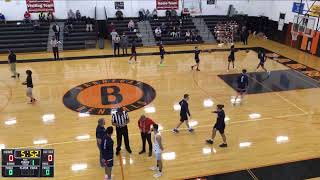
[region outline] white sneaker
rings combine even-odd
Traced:
[[[162,176],[162,173],[160,172],[158,172],[152,176],[155,178],[158,178]]]
[[[133,61],[128,61],[129,64],[133,63],[131,62]]]
[[[158,171],[158,167],[153,166],[153,167],[148,168],[153,171]]]

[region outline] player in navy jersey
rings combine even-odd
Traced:
[[[268,75],[270,75],[270,71],[266,71],[268,70],[264,67],[264,63],[266,62],[267,57],[264,51],[265,50],[259,49],[258,54],[259,63],[257,67],[257,71],[258,70],[260,66],[264,71],[268,73]]]
[[[105,130],[105,135],[103,136],[100,149],[101,149],[102,159],[103,163],[104,161],[105,171],[105,176],[104,180],[111,180],[112,169],[113,165],[114,151],[113,149],[114,143],[111,137],[112,137],[113,131],[113,127],[111,126]]]
[[[225,113],[223,109],[224,107],[224,105],[218,104],[217,107],[216,111],[211,112],[214,113],[216,113],[218,117],[212,131],[212,138],[205,141],[209,144],[213,144],[216,134],[216,133],[218,130],[221,135],[223,140],[223,143],[218,146],[223,147],[227,147],[226,137],[224,132],[225,128]]]
[[[26,72],[27,76],[26,81],[21,84],[28,86],[27,87],[26,94],[30,99],[29,105],[30,104],[31,104],[37,101],[36,100],[35,98],[34,98],[32,90],[33,90],[32,74],[32,71],[31,70],[27,70]]]
[[[233,44],[230,49],[230,53],[228,57],[228,70],[229,72],[230,64],[231,62],[234,69],[235,67],[234,68],[235,57],[235,53],[236,51]]]
[[[129,63],[133,62],[131,61],[133,57],[136,63],[137,62],[137,58],[136,45],[136,41],[133,39],[131,47],[131,56],[129,60]]]
[[[247,91],[247,90],[249,83],[249,79],[247,74],[247,70],[243,68],[242,73],[239,77],[238,75],[237,84],[237,94],[234,100],[234,103],[232,104],[236,104],[236,102],[239,96],[240,96],[241,100],[242,100],[244,95]]]
[[[179,102],[180,106],[181,106],[180,115],[180,121],[177,126],[173,130],[174,133],[178,133],[179,132],[178,128],[183,124],[184,121],[187,127],[189,132],[193,132],[195,130],[193,129],[189,126],[189,124],[188,119],[192,117],[191,116],[188,106],[189,96],[188,94],[184,94],[184,99]]]
[[[159,46],[160,58],[160,64],[161,66],[164,60],[164,54],[166,53],[162,43],[162,41]]]
[[[199,55],[201,52],[202,51],[197,48],[199,47],[195,47],[194,53],[194,57],[196,64],[192,66],[191,67],[192,71],[193,70],[195,66],[196,68],[197,69],[195,70],[200,71],[199,69],[200,61]]]

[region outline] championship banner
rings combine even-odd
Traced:
[[[172,9],[177,10],[179,7],[179,0],[156,0],[156,9],[159,10],[174,10]]]
[[[26,0],[27,9],[29,13],[48,12],[54,12],[54,0]]]

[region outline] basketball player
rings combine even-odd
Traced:
[[[105,135],[102,140],[100,150],[101,148],[102,159],[103,163],[104,161],[105,173],[106,174],[104,180],[111,180],[112,171],[113,163],[114,151],[113,149],[114,143],[111,137],[113,133],[113,128],[114,127],[110,126],[106,129],[105,134]]]
[[[220,135],[221,134],[223,141],[223,143],[218,146],[221,147],[227,147],[226,137],[224,133],[225,127],[225,113],[223,109],[224,107],[224,105],[218,104],[217,106],[217,110],[212,112],[213,113],[217,113],[217,120],[213,128],[212,133],[212,138],[205,141],[209,144],[213,144],[216,135],[216,131],[219,131]]]
[[[235,54],[235,49],[233,44],[230,49],[230,53],[228,57],[228,70],[229,72],[230,64],[231,62],[234,69]]]
[[[181,106],[180,115],[180,121],[177,126],[173,130],[174,133],[179,133],[178,127],[179,128],[183,123],[184,121],[187,127],[189,132],[193,132],[195,130],[193,129],[189,126],[188,117],[188,115],[191,119],[191,114],[190,114],[188,106],[189,96],[188,94],[184,94],[184,99],[179,102],[180,106]]]
[[[30,100],[29,104],[31,104],[35,102],[36,100],[33,96],[32,90],[33,88],[32,76],[32,72],[31,70],[27,70],[26,72],[27,76],[26,81],[21,84],[28,86],[27,87],[26,94],[29,98],[30,96]]]
[[[195,66],[196,68],[197,69],[195,70],[200,71],[199,69],[200,61],[199,54],[201,53],[201,49],[200,51],[196,45],[194,52],[194,57],[196,64],[192,66],[191,67],[192,71],[193,70]]]
[[[265,50],[259,49],[258,56],[258,57],[260,61],[257,67],[257,71],[258,70],[260,66],[264,71],[268,73],[268,77],[270,75],[270,71],[266,71],[268,70],[264,67],[264,63],[266,62],[267,57],[264,51]]]
[[[129,60],[129,63],[133,62],[131,61],[133,57],[135,61],[136,64],[137,60],[136,45],[136,41],[133,39],[131,47],[131,56]]]
[[[249,83],[249,79],[247,74],[247,70],[243,68],[242,73],[238,78],[237,81],[237,94],[234,100],[233,104],[236,104],[236,102],[239,96],[240,96],[240,100],[242,100],[244,95],[247,91],[247,90]]]
[[[158,173],[154,174],[154,177],[157,178],[161,176],[162,176],[162,170],[163,166],[162,161],[162,153],[164,149],[162,144],[162,140],[161,135],[158,129],[158,125],[156,124],[153,125],[154,137],[154,149],[156,160],[156,165],[155,167],[151,167],[150,169],[157,172]]]
[[[162,43],[162,41],[159,46],[160,56],[160,64],[161,66],[164,60],[164,54],[166,53]]]

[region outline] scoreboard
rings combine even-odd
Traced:
[[[2,159],[2,176],[5,177],[54,177],[54,149],[1,149]]]

